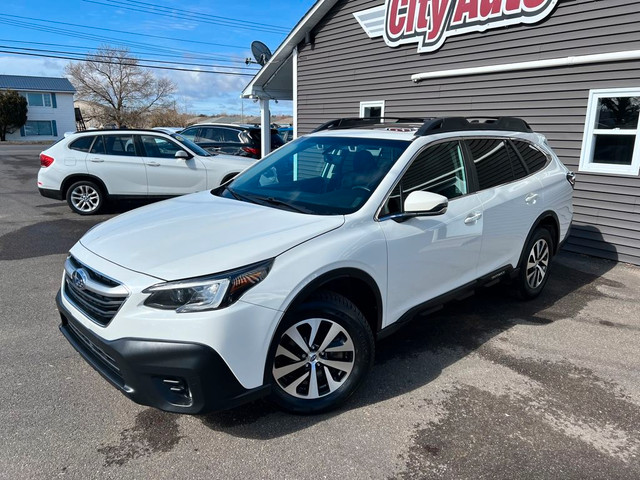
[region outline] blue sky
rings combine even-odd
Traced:
[[[194,113],[214,114],[222,112],[235,113],[258,114],[259,107],[250,100],[243,101],[238,97],[252,76],[245,76],[204,73],[204,69],[254,74],[257,66],[245,66],[244,59],[251,56],[250,45],[253,40],[260,40],[274,51],[316,0],[280,1],[244,0],[240,1],[194,0],[188,2],[172,0],[65,0],[58,2],[39,0],[24,0],[17,2],[4,2],[0,14],[0,74],[47,76],[62,76],[69,59],[49,58],[25,54],[40,54],[63,57],[77,57],[105,44],[128,48],[134,55],[150,64],[160,65],[159,61],[177,62],[166,66],[199,70],[198,72],[153,70],[156,75],[169,77],[178,85],[176,99],[179,107]],[[291,102],[281,102],[271,107],[274,114],[291,113]],[[19,55],[4,53],[8,51],[23,53]]]

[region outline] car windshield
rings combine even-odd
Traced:
[[[241,174],[227,186],[215,190],[211,193],[222,196],[299,212],[323,215],[348,214],[357,211],[367,200],[391,167],[406,149],[411,142],[396,140],[380,139],[312,136],[299,139],[283,146]]]
[[[192,141],[181,135],[176,133],[170,135],[178,141],[186,146],[195,153],[200,156],[208,157],[212,156],[211,154],[198,145]]]

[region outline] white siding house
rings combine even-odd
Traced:
[[[76,127],[73,97],[75,90],[67,78],[21,76],[13,75],[0,75],[0,90],[15,90],[25,97],[28,103],[28,114],[26,126],[9,135],[5,138],[9,141],[59,140],[67,131],[75,131]]]

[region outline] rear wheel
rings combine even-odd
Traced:
[[[344,297],[333,292],[323,292],[313,297],[293,312],[285,317],[275,336],[269,353],[268,370],[272,386],[272,400],[286,410],[299,413],[317,413],[335,408],[349,397],[358,387],[373,363],[374,343],[372,332],[365,318],[355,305]]]
[[[98,185],[88,180],[81,180],[71,185],[67,191],[66,199],[68,204],[72,211],[81,215],[91,215],[96,213],[102,208],[104,201],[104,194]]]
[[[540,294],[547,282],[550,264],[553,253],[553,241],[551,233],[545,228],[541,227],[535,230],[525,248],[525,253],[521,262],[517,280],[517,287],[519,296],[524,299],[532,299],[536,297]]]

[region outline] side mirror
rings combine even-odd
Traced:
[[[422,191],[414,191],[409,194],[405,200],[404,207],[404,212],[413,216],[423,216],[444,214],[446,212],[448,205],[448,201],[447,197],[435,193]]]
[[[177,159],[188,160],[192,158],[193,157],[183,150],[178,150],[175,154],[175,158]]]

